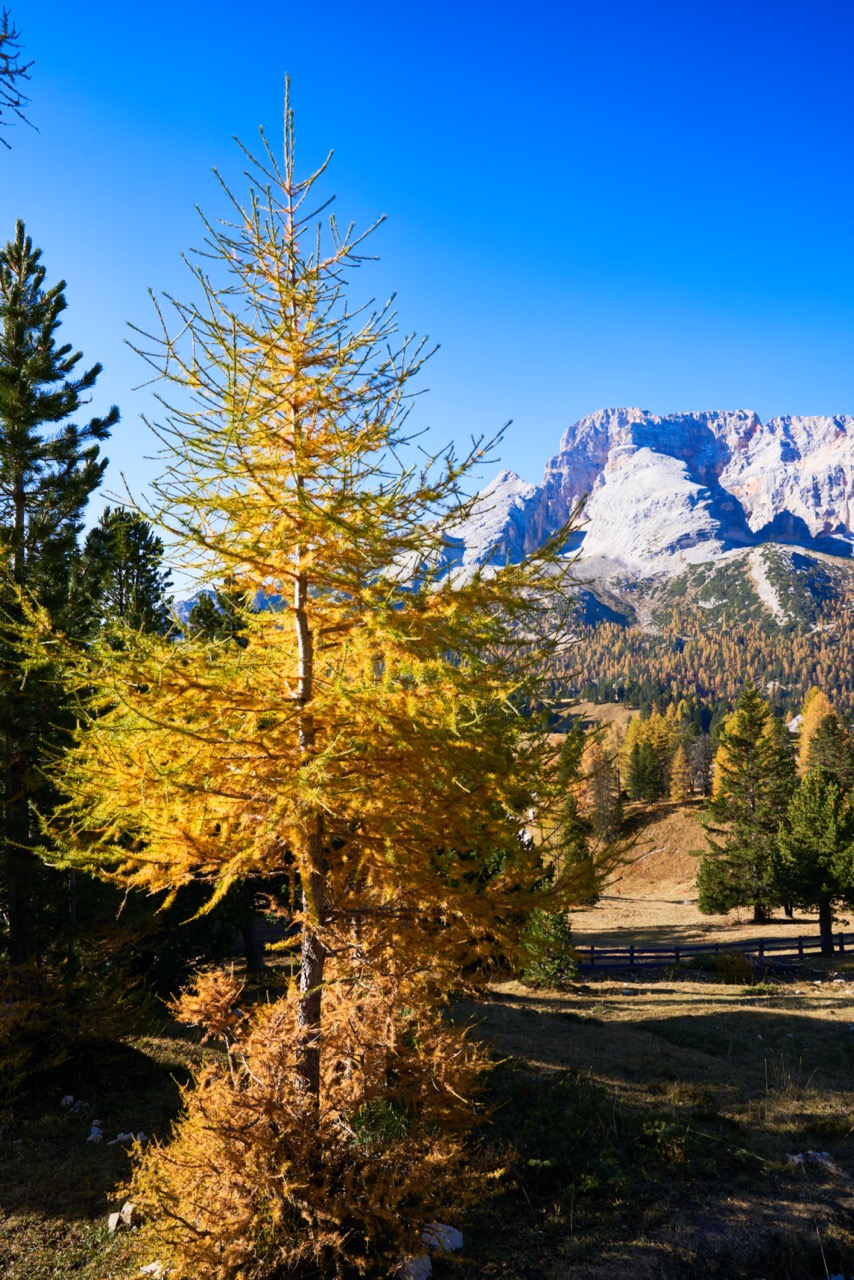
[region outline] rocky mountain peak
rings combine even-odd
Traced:
[[[636,407],[602,409],[571,424],[562,435],[557,453],[546,463],[542,485],[529,484],[510,471],[503,471],[482,491],[469,519],[456,530],[464,547],[463,564],[518,558],[559,527],[584,497],[582,557],[603,560],[639,574],[674,573],[687,563],[712,559],[734,549],[773,540],[811,547],[836,555],[850,556],[854,539],[854,417],[782,417],[763,423],[753,410],[685,412],[661,416]]]

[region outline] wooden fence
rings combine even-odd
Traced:
[[[636,945],[620,948],[597,947],[593,945],[576,947],[579,968],[586,971],[612,968],[663,967],[675,965],[691,957],[735,953],[740,953],[761,960],[777,955],[796,955],[802,960],[806,954],[821,952],[820,936],[771,939],[767,938],[718,943],[706,943],[657,947]],[[854,945],[854,934],[836,933],[834,937],[834,951],[843,954]]]

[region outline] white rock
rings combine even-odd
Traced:
[[[86,1139],[87,1143],[101,1143],[104,1137],[103,1132],[99,1129],[93,1128]]]
[[[138,1223],[138,1215],[135,1203],[131,1201],[126,1201],[123,1205],[120,1211],[120,1219],[123,1225],[127,1227],[132,1227]]]
[[[754,535],[801,544],[815,537],[832,537],[840,555],[849,555],[854,537],[854,417],[780,417],[763,424],[753,411],[676,413],[662,417],[637,408],[605,409],[578,420],[564,432],[558,452],[546,465],[542,485],[532,485],[511,471],[503,471],[481,491],[468,519],[453,529],[447,563],[470,568],[490,561],[517,560],[559,527],[582,497],[589,494],[584,512],[582,558],[631,568],[642,575],[677,572],[686,564],[710,560],[752,543]],[[753,552],[746,563],[758,597],[779,621],[785,617],[785,602],[778,599],[761,555]]]
[[[67,1109],[73,1107],[75,1101],[74,1096],[69,1094],[62,1097],[60,1101],[60,1107]]]
[[[396,1280],[425,1280],[432,1275],[432,1263],[429,1255],[425,1254],[402,1259],[395,1273]]]
[[[810,1163],[819,1165],[830,1172],[839,1173],[840,1170],[828,1152],[820,1152],[811,1150],[806,1152],[786,1155],[787,1164],[802,1165]]]
[[[439,1223],[427,1223],[422,1233],[422,1240],[429,1249],[435,1249],[449,1252],[461,1249],[463,1245],[463,1234],[454,1227]]]
[[[114,1234],[121,1224],[121,1214],[118,1210],[109,1214],[108,1219],[108,1229],[110,1234]]]

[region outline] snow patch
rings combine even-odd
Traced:
[[[774,587],[769,579],[762,548],[756,548],[750,552],[748,559],[749,571],[759,597],[769,610],[777,622],[788,622],[788,616],[781,603]]]

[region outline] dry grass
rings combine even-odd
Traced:
[[[705,833],[700,821],[701,802],[680,806],[665,802],[653,806],[627,805],[627,819],[632,832],[632,843],[624,863],[611,875],[599,901],[594,906],[572,912],[573,934],[579,945],[624,946],[631,942],[638,944],[663,945],[733,941],[761,936],[818,935],[817,914],[800,911],[790,921],[780,910],[768,925],[756,926],[748,910],[737,910],[726,915],[705,916],[698,911],[696,890],[697,852],[706,848]],[[849,928],[848,916],[840,919],[838,928]]]
[[[564,992],[533,991],[515,982],[496,986],[489,1001],[461,1009],[500,1055],[509,1055],[545,1097],[555,1096],[548,1122],[558,1131],[565,1125],[559,1083],[568,1078],[595,1093],[599,1112],[613,1118],[613,1134],[594,1116],[588,1120],[595,1146],[575,1152],[572,1164],[538,1202],[526,1186],[525,1108],[516,1117],[524,1159],[513,1169],[530,1200],[523,1223],[512,1211],[513,1232],[503,1234],[487,1212],[472,1242],[481,1255],[463,1275],[515,1276],[525,1274],[580,1280],[620,1277],[784,1277],[822,1277],[821,1250],[837,1270],[854,1259],[854,1121],[851,1090],[854,1046],[854,974],[780,984],[771,996],[707,982],[672,980],[589,983]],[[787,1155],[812,1150],[830,1151],[838,1172],[788,1164]],[[507,1213],[519,1192],[511,1184],[501,1213]],[[603,1149],[614,1167],[601,1173]]]

